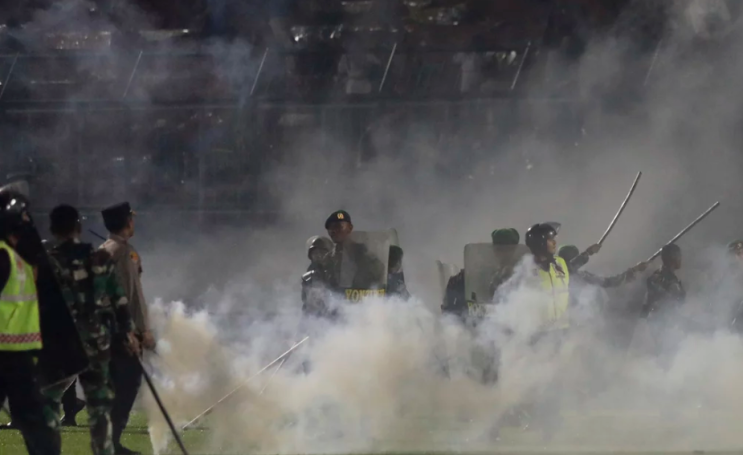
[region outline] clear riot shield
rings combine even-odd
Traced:
[[[390,245],[393,246],[400,246],[398,234],[396,230],[397,229],[391,228],[386,231],[390,241]]]
[[[495,245],[489,243],[466,244],[464,254],[465,284],[465,297],[467,301],[476,304],[491,303],[493,298],[495,283],[505,268],[513,268],[529,250],[525,245]]]
[[[389,253],[391,242],[391,236],[389,231],[354,231],[344,245],[339,256],[336,261],[340,260],[339,269],[338,286],[348,301],[357,302],[368,296],[384,296],[386,287],[388,272]]]
[[[451,278],[459,273],[460,269],[454,265],[445,263],[439,260],[436,261],[441,295],[440,301],[443,301],[448,283]]]

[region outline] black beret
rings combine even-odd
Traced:
[[[325,229],[328,229],[331,223],[336,222],[345,222],[352,223],[351,217],[347,212],[343,210],[339,210],[330,215],[327,219],[325,223]]]
[[[101,212],[105,224],[119,224],[125,222],[128,217],[133,214],[130,204],[127,202],[122,202],[124,203],[117,204],[104,209]]]

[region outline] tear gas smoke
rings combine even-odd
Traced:
[[[569,337],[558,344],[549,338],[534,342],[540,305],[545,295],[519,286],[510,293],[498,313],[492,315],[474,331],[432,313],[423,302],[371,301],[347,309],[345,325],[332,326],[320,321],[300,321],[296,313],[254,324],[239,342],[218,349],[226,334],[215,331],[205,312],[188,315],[181,304],[156,313],[161,337],[162,394],[175,420],[185,423],[307,332],[313,334],[310,344],[292,357],[267,385],[268,373],[258,378],[204,421],[212,429],[207,450],[229,453],[337,453],[389,451],[482,450],[495,444],[496,428],[516,411],[527,413],[531,425],[560,411],[561,427],[549,447],[617,450],[728,449],[743,445],[735,417],[743,402],[739,386],[743,369],[736,360],[743,352],[741,339],[724,329],[693,332],[666,329],[687,320],[688,315],[670,315],[648,327],[647,340],[639,333],[629,352],[605,340],[601,319],[593,316],[575,325]],[[493,346],[500,346],[499,378],[496,385],[483,385],[484,370],[497,358]],[[157,448],[163,448],[167,439],[163,422],[153,418],[151,431]],[[534,448],[541,445],[532,438],[514,438],[520,448]],[[692,298],[689,307],[695,307],[704,297]],[[156,415],[156,409],[149,402],[148,415]],[[595,301],[581,301],[579,306],[593,306]]]
[[[592,267],[612,274],[646,257],[715,199],[723,206],[680,243],[689,254],[681,275],[691,291],[686,314],[669,316],[661,322],[672,325],[724,314],[743,290],[714,251],[703,248],[740,236],[741,184],[741,67],[739,34],[700,51],[681,24],[666,31],[652,67],[623,35],[592,39],[577,66],[580,74],[570,100],[539,101],[544,94],[529,79],[522,83],[533,100],[493,102],[458,111],[447,123],[428,107],[380,110],[384,121],[368,134],[377,156],[355,171],[357,141],[347,142],[340,127],[285,129],[281,156],[260,176],[261,200],[282,212],[280,221],[268,229],[220,230],[204,236],[173,216],[153,220],[134,239],[144,256],[146,294],[188,300],[189,314],[183,305],[158,303],[152,317],[158,330],[160,356],[150,357],[166,405],[181,424],[200,412],[308,332],[312,342],[291,358],[259,397],[265,375],[208,418],[210,451],[294,453],[434,449],[476,449],[493,444],[493,427],[517,408],[533,418],[553,415],[558,394],[565,421],[554,445],[624,449],[725,448],[743,445],[737,422],[743,400],[740,338],[711,321],[707,331],[663,330],[641,323],[630,347],[614,332],[624,322],[634,331],[634,319],[612,318],[617,305],[642,299],[641,280],[618,293],[580,294],[586,322],[559,346],[529,343],[534,326],[535,295],[517,288],[498,313],[473,334],[455,322],[434,314],[440,303],[434,260],[461,265],[463,244],[484,240],[494,227],[524,227],[549,219],[563,222],[560,241],[585,246],[599,239],[637,170],[645,177]],[[306,260],[303,241],[319,231],[326,215],[341,206],[352,212],[357,229],[398,228],[404,250],[406,277],[416,298],[411,302],[372,302],[350,309],[346,326],[334,327],[300,321],[297,282]],[[113,134],[137,135],[115,124],[98,132],[104,140],[88,137],[87,148],[124,155]],[[483,365],[493,360],[492,344],[500,346],[500,378],[495,386],[481,385]],[[62,121],[32,135],[43,148],[51,147],[71,127]],[[146,398],[154,445],[161,450],[168,440],[165,425]],[[128,198],[104,176],[88,189],[97,196]],[[250,70],[221,61],[215,56],[217,79],[225,80]],[[122,2],[119,16],[124,29],[142,21],[142,13]],[[63,21],[63,13],[40,14],[28,30],[43,30]],[[643,93],[628,93],[620,75],[635,71],[645,83]],[[573,75],[575,65],[560,61],[548,69],[550,80]],[[245,43],[213,43],[226,57],[245,50]],[[150,163],[148,176],[169,174],[171,165]],[[132,111],[131,125],[147,124],[151,115]],[[674,2],[667,13],[677,19],[686,2]],[[83,31],[91,28],[86,18],[70,17]],[[35,34],[25,34],[18,38],[32,49]],[[514,444],[533,445],[535,441],[514,436]],[[111,54],[126,68],[129,56]],[[610,303],[597,318],[598,300]],[[659,351],[661,362],[641,354]],[[306,360],[312,367],[306,376],[301,365]]]

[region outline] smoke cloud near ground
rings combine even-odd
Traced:
[[[308,333],[311,338],[277,373],[270,369],[244,387],[201,423],[211,429],[205,451],[277,453],[329,453],[443,450],[483,450],[499,446],[496,429],[515,415],[522,415],[532,428],[523,434],[513,428],[503,439],[509,448],[533,449],[544,446],[554,449],[656,450],[733,449],[743,443],[735,422],[743,397],[739,389],[743,371],[736,359],[743,353],[741,339],[719,324],[700,327],[687,321],[703,321],[693,313],[709,296],[691,296],[686,312],[665,316],[651,323],[640,322],[630,347],[613,346],[602,333],[607,322],[596,316],[576,320],[569,336],[559,343],[549,335],[537,340],[540,305],[546,296],[527,288],[517,287],[499,309],[472,333],[456,321],[434,315],[422,301],[371,301],[347,309],[345,324],[332,326],[322,321],[300,321],[297,310],[272,320],[241,325],[242,338],[228,342],[213,329],[216,325],[203,312],[188,316],[181,305],[157,306],[156,317],[162,348],[151,360],[160,377],[161,393],[176,422],[185,423]],[[495,386],[481,383],[483,369],[495,358],[494,344],[500,347],[500,376]],[[169,438],[163,420],[155,417],[150,425],[155,447],[163,449]],[[553,440],[541,441],[540,424],[558,411],[559,427]],[[147,398],[148,415],[157,416],[153,403]],[[595,299],[578,306],[597,304]]]
[[[698,331],[685,328],[719,314],[741,290],[735,277],[728,277],[720,246],[741,235],[739,217],[743,192],[741,142],[740,38],[736,36],[703,51],[688,36],[688,26],[679,18],[665,34],[650,76],[647,58],[639,62],[632,45],[619,35],[594,40],[581,60],[572,104],[546,98],[535,80],[524,80],[530,101],[489,103],[471,115],[488,118],[486,129],[470,130],[464,117],[458,131],[443,132],[424,106],[410,114],[410,128],[400,133],[392,120],[368,133],[377,155],[350,173],[348,156],[355,153],[336,130],[312,131],[296,138],[288,155],[261,178],[284,215],[274,226],[250,231],[223,229],[203,237],[183,226],[169,232],[143,228],[134,240],[144,258],[144,284],[149,298],[162,297],[152,314],[159,337],[158,354],[147,358],[164,399],[176,422],[186,423],[309,332],[311,339],[267,382],[271,369],[245,387],[205,421],[211,429],[207,449],[217,452],[332,453],[355,451],[479,449],[496,445],[494,428],[517,408],[534,420],[558,409],[553,397],[561,396],[564,424],[549,447],[632,449],[723,449],[743,445],[737,422],[742,402],[741,339],[714,320]],[[520,288],[474,334],[438,313],[441,295],[434,260],[462,266],[464,244],[487,241],[493,228],[516,227],[522,234],[529,225],[548,220],[564,224],[558,240],[584,248],[599,238],[639,170],[645,175],[613,234],[586,269],[607,274],[619,272],[645,258],[718,199],[723,205],[679,243],[686,254],[681,276],[690,292],[686,311],[662,321],[676,330],[639,323],[632,343],[619,343],[610,335],[616,323],[588,311],[590,317],[559,345],[546,341],[532,344],[534,310],[538,297]],[[347,324],[336,326],[300,320],[299,277],[306,265],[305,239],[321,232],[326,215],[341,207],[351,212],[357,230],[398,228],[412,302],[369,302],[349,310]],[[492,342],[502,347],[499,383],[485,386],[476,377],[484,359],[493,359]],[[167,430],[150,397],[144,394],[154,446],[162,451],[168,440]],[[616,74],[634,68],[643,90],[625,94]],[[634,300],[642,294],[642,279],[609,301]],[[520,448],[544,445],[529,432],[508,439]],[[579,307],[594,310],[605,296],[590,292]],[[550,68],[552,79],[573,72],[575,63]],[[215,43],[226,54],[245,50],[245,44]],[[39,14],[36,26],[43,30],[52,15]],[[646,354],[667,346],[660,362]],[[499,127],[504,118],[519,126],[512,131]],[[241,70],[226,64],[225,79]],[[479,153],[458,154],[464,143]],[[141,11],[121,15],[142,20]],[[682,10],[667,13],[683,19]]]
[[[344,178],[344,144],[334,145],[332,130],[299,138],[290,159],[265,176],[287,216],[277,226],[256,232],[229,233],[180,250],[203,261],[215,257],[231,277],[195,301],[214,314],[222,308],[245,311],[243,319],[212,315],[209,323],[223,328],[218,334],[201,332],[206,315],[189,316],[178,305],[164,321],[177,321],[159,334],[175,355],[183,347],[169,340],[184,330],[193,342],[230,349],[230,360],[209,370],[226,383],[203,382],[196,392],[177,385],[165,394],[181,423],[309,332],[313,336],[270,381],[268,371],[205,421],[213,430],[210,449],[228,451],[331,453],[354,451],[482,449],[496,446],[495,426],[522,412],[532,424],[560,409],[562,423],[553,442],[543,443],[535,430],[507,438],[511,446],[627,450],[722,449],[743,445],[736,421],[741,404],[741,338],[728,330],[728,310],[741,291],[720,246],[739,235],[741,141],[735,125],[740,118],[738,39],[709,50],[703,58],[687,59],[691,43],[681,25],[666,34],[651,74],[635,60],[630,46],[617,37],[593,42],[580,64],[580,111],[583,124],[579,142],[554,142],[567,122],[558,103],[542,101],[492,107],[489,113],[514,114],[525,127],[498,148],[483,138],[485,152],[459,181],[442,171],[456,155],[423,114],[400,151],[386,150],[351,178]],[[516,226],[522,233],[530,224],[551,219],[564,223],[559,241],[584,247],[596,241],[620,203],[637,171],[645,173],[637,192],[612,235],[588,268],[603,273],[616,273],[645,258],[718,199],[722,206],[680,242],[686,256],[681,275],[690,292],[685,310],[651,323],[631,323],[619,343],[612,333],[618,323],[597,309],[608,296],[594,289],[580,302],[587,315],[563,343],[532,342],[537,296],[521,288],[473,334],[454,321],[437,315],[440,296],[434,259],[462,266],[462,249],[465,243],[486,241],[492,228]],[[345,326],[317,326],[300,322],[297,278],[305,264],[304,238],[321,232],[325,215],[340,206],[351,212],[357,229],[399,229],[410,290],[417,296],[410,302],[369,302],[351,309]],[[629,65],[638,67],[638,77],[650,79],[640,101],[618,113],[607,106],[623,96],[612,80],[617,69]],[[493,357],[492,342],[501,347],[498,384],[482,385],[478,371]],[[161,365],[164,376],[203,372],[202,358],[183,355],[170,370]],[[642,299],[642,278],[623,292],[612,293],[609,302]],[[171,251],[153,248],[151,260],[174,263]],[[153,422],[153,438],[161,448],[166,435],[161,422]],[[373,133],[384,148],[387,133],[382,127]],[[322,185],[310,184],[307,175],[328,177]],[[215,342],[226,335],[231,342]],[[302,362],[312,365],[306,374]]]

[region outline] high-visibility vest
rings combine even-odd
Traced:
[[[550,329],[563,329],[569,327],[568,311],[569,305],[569,272],[566,262],[561,257],[556,257],[555,262],[550,264],[549,270],[545,270],[537,266],[541,287],[549,297],[543,309],[543,319]]]
[[[4,241],[0,241],[0,249],[5,250],[9,256],[11,268],[9,278],[0,295],[0,351],[22,351],[37,350],[42,348],[38,300],[33,268],[27,263]]]

